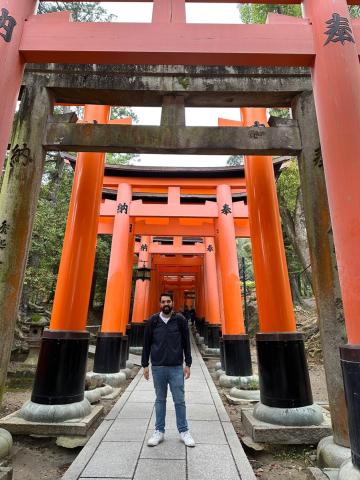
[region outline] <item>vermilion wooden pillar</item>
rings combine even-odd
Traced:
[[[10,134],[12,125],[12,121],[17,102],[25,65],[23,58],[19,54],[19,47],[26,19],[35,12],[38,0],[3,0],[0,5],[0,15],[2,28],[0,30],[0,49],[1,67],[2,73],[0,77],[1,106],[0,111],[0,172],[2,172]]]
[[[147,318],[145,313],[146,307],[146,299],[149,280],[144,280],[136,279],[133,309],[131,327],[131,346],[141,347],[143,343],[143,332],[145,324],[144,321]],[[142,236],[140,242],[140,249],[138,263],[138,268],[144,267],[149,268],[149,258],[150,236]]]
[[[296,332],[296,324],[292,301],[283,240],[272,159],[268,156],[246,156],[245,162],[246,186],[254,268],[259,316],[260,333],[257,334],[257,347],[261,401],[264,405],[281,408],[295,408],[311,405],[313,402],[302,334]],[[267,125],[266,108],[242,108],[241,112],[244,126],[253,126],[256,120],[263,125]]]
[[[352,29],[346,0],[303,0],[305,15],[311,20],[313,30],[316,58],[312,71],[313,90],[319,128],[322,154],[338,268],[344,308],[345,321],[349,344],[341,349],[341,355],[345,389],[348,406],[349,428],[353,464],[360,470],[360,424],[359,407],[360,387],[360,297],[359,293],[360,275],[360,191],[359,187],[360,173],[360,137],[359,133],[360,115],[360,70],[357,47]],[[345,473],[338,478],[347,478]]]
[[[211,237],[206,237],[205,240],[205,250],[206,248],[205,259],[206,286],[207,292],[208,316],[208,344],[209,348],[219,348],[219,334],[221,322],[220,313],[219,298],[217,277],[214,239]]]
[[[249,340],[245,332],[244,322],[242,309],[241,292],[236,245],[231,189],[228,185],[218,185],[217,190],[218,218],[218,247],[220,262],[223,297],[224,313],[223,336],[225,360],[225,370],[227,375],[236,376],[252,376],[252,370]]]
[[[130,221],[129,210],[132,197],[132,190],[130,184],[122,183],[118,185],[117,200],[117,212],[114,219],[114,224],[110,259],[104,309],[102,322],[101,331],[98,335],[97,344],[94,362],[94,372],[101,373],[115,373],[119,372],[120,368],[122,336],[126,334],[126,327],[122,322],[122,318],[123,312],[126,307],[126,291],[129,279],[128,272],[129,241],[130,229]]]
[[[54,302],[49,331],[44,332],[32,397],[32,402],[43,403],[63,404],[77,402],[83,400],[88,346],[88,334],[86,330],[87,317],[96,246],[97,233],[103,177],[105,155],[101,153],[80,153],[77,158],[73,185]],[[86,105],[84,119],[89,122],[108,123],[110,107]]]

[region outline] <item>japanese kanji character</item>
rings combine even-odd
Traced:
[[[123,213],[127,214],[128,212],[128,205],[125,203],[119,203],[117,207],[117,213]]]
[[[28,165],[32,160],[31,156],[31,152],[26,143],[24,143],[22,148],[17,144],[11,151],[10,161],[10,165],[11,169],[13,169],[16,163],[20,163],[24,166]]]
[[[324,47],[331,42],[335,43],[340,42],[343,46],[346,41],[348,42],[355,43],[352,32],[351,26],[347,17],[342,17],[337,13],[333,13],[331,19],[326,22],[328,26],[324,34],[328,36],[327,40],[324,44]]]
[[[232,211],[229,205],[225,203],[222,208],[221,213],[227,215],[231,213]]]
[[[10,17],[9,12],[7,9],[3,8],[1,9],[0,22],[0,30],[5,30],[5,34],[0,32],[0,36],[4,38],[5,42],[9,43],[11,40],[13,31],[17,23],[15,19],[11,16]]]
[[[4,220],[0,226],[0,234],[5,234],[5,236],[8,232],[9,227],[10,229],[10,225],[8,224],[6,220]]]

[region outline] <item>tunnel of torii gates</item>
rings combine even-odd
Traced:
[[[252,370],[249,341],[244,325],[236,241],[236,237],[248,237],[252,239],[260,323],[260,332],[257,337],[261,399],[263,406],[288,409],[305,407],[313,404],[302,336],[296,329],[278,208],[272,157],[247,157],[246,180],[244,167],[204,168],[146,168],[146,177],[142,167],[106,165],[102,181],[103,153],[83,153],[78,156],[63,249],[49,330],[45,332],[31,400],[37,404],[75,403],[83,400],[88,336],[85,332],[96,242],[96,233],[113,235],[101,331],[98,335],[94,364],[95,374],[115,374],[125,367],[129,348],[129,334],[133,345],[140,346],[146,318],[159,309],[159,294],[170,290],[174,295],[176,309],[182,309],[185,304],[195,308],[201,330],[210,349],[222,346],[224,368],[228,376],[252,377]],[[106,123],[110,107],[85,106],[85,120]],[[149,268],[152,276],[136,280],[131,325],[129,319],[134,258],[139,270]],[[253,122],[255,117],[266,121],[266,109],[243,109],[244,122]],[[97,208],[101,191],[103,198],[99,213]],[[275,171],[279,171],[282,161],[275,163]]]
[[[360,190],[358,186],[360,175],[360,136],[358,132],[360,121],[360,71],[359,60],[360,22],[349,18],[348,5],[360,4],[359,0],[282,0],[284,4],[303,3],[304,18],[270,15],[266,25],[238,25],[186,24],[185,0],[154,0],[153,16],[151,24],[73,23],[66,12],[38,16],[34,14],[38,0],[0,0],[0,55],[3,70],[0,79],[0,152],[1,164],[5,156],[11,126],[24,69],[26,63],[52,63],[178,65],[262,66],[306,66],[311,68],[313,89],[321,143],[322,154],[345,316],[348,344],[341,348],[341,360],[349,413],[350,438],[354,468],[360,467],[360,424],[358,400],[360,393],[360,329],[359,325],[360,305],[359,285],[360,275],[360,256],[358,252],[360,241]],[[46,340],[50,345],[56,336],[60,344],[68,342],[69,331],[78,331],[79,325],[68,325],[63,318],[53,316],[52,330]],[[227,228],[231,217],[220,214],[217,219],[220,233],[222,222]],[[254,0],[250,3],[278,3],[278,0]],[[284,331],[286,336],[292,331],[292,320]],[[18,151],[13,161],[22,159],[21,150],[17,145]],[[227,197],[222,185],[217,198]],[[225,319],[223,335],[232,335],[233,331],[228,332]],[[54,334],[58,325],[66,328]],[[56,370],[54,362],[50,361],[52,372]],[[222,245],[219,236],[218,251]],[[48,402],[39,395],[39,401]],[[79,340],[84,333],[78,333]],[[224,303],[225,318],[227,310]],[[73,400],[79,400],[75,394]]]

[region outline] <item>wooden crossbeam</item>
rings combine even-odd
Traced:
[[[122,63],[141,64],[205,65],[282,66],[311,66],[315,57],[312,28],[307,23],[272,25],[227,25],[205,24],[167,23],[94,23],[71,22],[68,11],[41,15],[35,15],[29,18],[25,25],[19,51],[26,62],[41,63],[118,64]]]
[[[290,5],[301,4],[303,0],[184,0],[188,3],[234,3],[241,4],[245,3],[256,4],[276,4]],[[61,0],[65,3],[92,2],[94,0]],[[360,5],[360,0],[347,0],[348,5]],[[118,3],[120,0],[96,0],[100,3],[105,2],[114,3]],[[135,0],[122,0],[120,1],[130,3]],[[136,0],[136,1],[149,3],[149,0]],[[39,0],[42,2],[54,1],[52,0]]]
[[[296,126],[289,126],[265,128],[215,127],[187,127],[127,126],[88,124],[51,123],[47,125],[43,146],[47,151],[108,152],[133,153],[192,154],[215,154],[219,155],[244,154],[253,155],[257,154],[270,155],[296,155],[302,148],[299,130]]]

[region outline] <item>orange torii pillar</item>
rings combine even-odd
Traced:
[[[126,267],[126,271],[127,279],[125,282],[124,299],[123,303],[124,307],[122,311],[121,322],[122,327],[120,331],[124,332],[122,339],[121,355],[120,368],[126,368],[126,362],[129,357],[129,339],[131,330],[130,317],[130,308],[132,288],[132,283],[134,260],[134,255],[135,237],[133,231],[133,226],[130,222],[129,231],[128,254],[124,259],[127,263],[125,269]]]
[[[135,347],[143,347],[143,339],[146,315],[145,317],[146,299],[146,293],[148,288],[149,280],[147,279],[136,279],[133,309],[131,327],[130,346]],[[140,242],[140,249],[138,261],[138,268],[142,268],[144,267],[149,268],[149,260],[150,236],[142,236]]]
[[[245,332],[244,322],[242,308],[241,291],[237,255],[231,189],[228,185],[218,185],[217,190],[218,218],[217,224],[218,232],[218,249],[220,260],[221,275],[223,296],[224,314],[224,321],[222,333],[224,346],[225,371],[227,375],[232,376],[243,377],[252,375],[252,369],[249,339]]]
[[[101,331],[98,335],[94,363],[94,372],[105,374],[118,373],[121,368],[126,368],[120,363],[124,356],[121,351],[127,349],[126,340],[123,343],[122,336],[126,337],[126,324],[123,323],[123,312],[126,308],[126,294],[127,284],[129,280],[128,271],[128,267],[130,227],[130,220],[129,211],[132,198],[132,190],[130,185],[126,183],[122,183],[118,185],[117,198],[117,210],[114,219],[112,242],[105,300]]]
[[[344,308],[345,323],[348,337],[348,345],[341,347],[340,352],[348,410],[350,440],[352,456],[352,461],[340,469],[339,480],[360,478],[360,420],[359,409],[360,387],[360,297],[359,291],[360,279],[360,257],[359,253],[360,237],[360,137],[359,133],[360,117],[360,70],[357,44],[351,26],[348,7],[346,0],[303,0],[305,13],[312,25],[316,58],[312,71],[313,91],[318,121],[324,170],[342,295]]]
[[[31,400],[38,404],[55,405],[76,403],[81,406],[84,402],[84,391],[89,335],[86,329],[88,309],[96,247],[96,243],[103,177],[105,153],[79,153],[77,159],[64,241],[50,325],[50,329],[44,332],[40,351],[38,365]],[[84,121],[108,124],[110,107],[85,105]],[[73,416],[84,416],[84,412],[76,408],[68,413]],[[27,418],[27,405],[22,415]]]
[[[216,250],[216,263],[217,281],[219,297],[220,319],[221,321],[219,345],[220,349],[220,355],[221,367],[225,372],[225,364],[224,345],[224,341],[222,335],[223,330],[224,332],[224,308],[223,301],[222,284],[221,273],[220,258],[218,252],[219,252],[219,248],[218,233],[216,233],[214,239],[215,246]],[[216,219],[215,224],[215,232],[218,232],[217,224],[218,226],[218,222]]]
[[[209,323],[208,326],[208,348],[219,348],[219,343],[221,324],[219,298],[217,278],[214,239],[211,237],[205,237],[205,247],[206,251],[205,256],[205,267],[207,298],[207,319]]]
[[[261,405],[255,408],[254,415],[261,410],[261,414],[264,418],[266,407],[273,407],[287,409],[289,421],[293,421],[291,408],[307,407],[313,404],[311,388],[302,334],[297,332],[284,246],[272,159],[268,156],[246,156],[245,162],[246,185],[253,258],[259,316],[260,333],[256,335],[260,386]],[[266,108],[240,108],[244,127],[252,126],[258,121],[263,129],[267,124]],[[316,410],[314,416],[308,415],[307,424],[323,420]],[[273,417],[271,412],[269,420]]]

